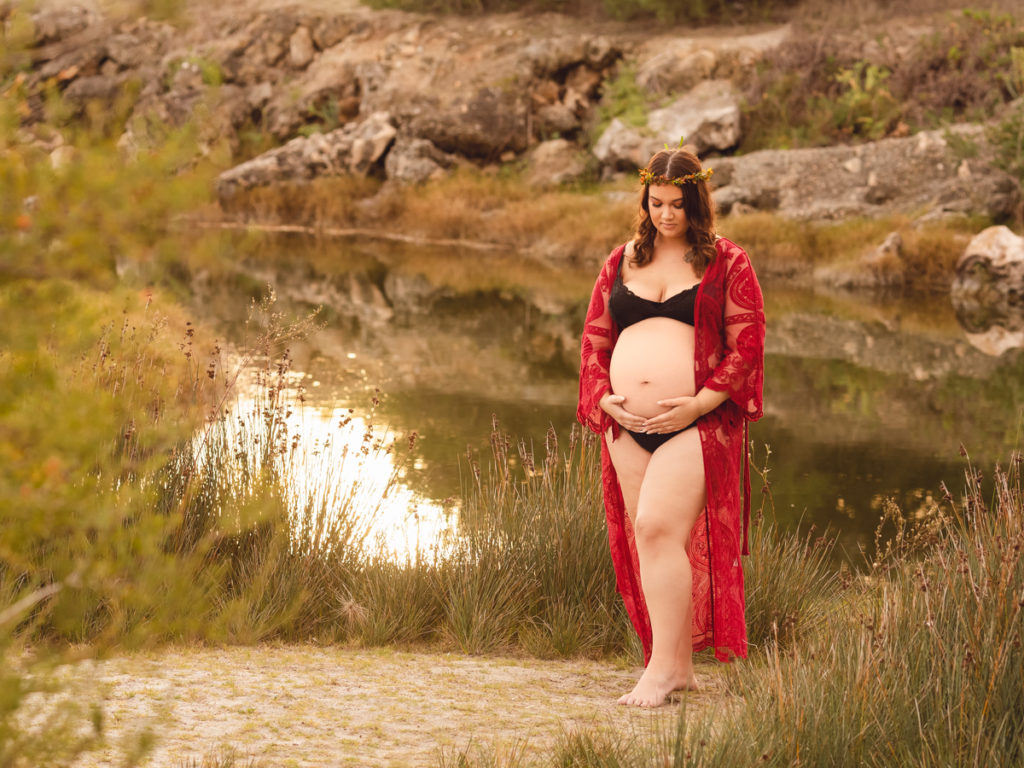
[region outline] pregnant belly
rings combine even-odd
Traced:
[[[610,380],[613,393],[626,397],[622,407],[631,412],[647,418],[669,410],[656,404],[658,400],[695,394],[694,367],[694,330],[692,326],[667,318],[649,318],[626,328],[619,336],[610,362]]]

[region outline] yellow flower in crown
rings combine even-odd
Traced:
[[[655,174],[646,168],[642,168],[638,171],[642,182],[646,187],[652,184],[659,185],[664,185],[668,184],[680,187],[687,183],[694,183],[698,181],[705,181],[713,175],[713,168],[708,168],[685,176],[674,178],[670,178]]]

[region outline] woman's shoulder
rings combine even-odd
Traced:
[[[744,248],[727,238],[716,235],[715,246],[717,254],[723,258],[728,263],[732,264],[738,259],[750,264],[750,259],[748,254]]]
[[[727,238],[716,234],[714,244],[718,253],[725,254],[739,252],[745,253],[743,248]]]
[[[623,256],[631,258],[634,252],[634,248],[633,241],[631,240],[616,246],[612,249],[605,261],[604,268],[617,268],[619,261]]]

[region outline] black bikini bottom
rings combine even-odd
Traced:
[[[675,436],[694,426],[693,423],[684,428],[684,429],[669,433],[648,433],[636,432],[623,428],[627,432],[631,435],[638,445],[649,453],[653,453],[656,449]]]

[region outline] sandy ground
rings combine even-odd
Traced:
[[[70,670],[69,687],[81,701],[100,700],[104,710],[104,744],[82,758],[76,766],[121,766],[127,746],[148,728],[158,739],[146,765],[174,767],[201,763],[233,749],[239,768],[254,759],[256,766],[437,766],[444,755],[494,748],[504,755],[521,749],[525,763],[531,764],[549,750],[560,734],[582,727],[604,727],[642,737],[653,730],[674,728],[679,702],[654,710],[629,709],[615,705],[616,697],[630,688],[640,670],[618,668],[611,662],[538,660],[306,646],[260,646],[222,649],[180,648],[81,663]],[[710,664],[697,668],[703,692],[686,695],[690,712],[723,705],[721,667]]]

